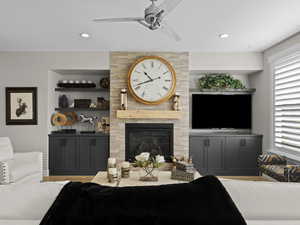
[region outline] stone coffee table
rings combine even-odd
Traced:
[[[154,182],[151,182],[147,181],[147,182],[139,180],[139,171],[130,171],[130,178],[122,178],[119,184],[119,187],[130,186],[144,186],[161,185],[170,184],[187,183],[184,181],[175,180],[171,179],[171,171],[160,171],[158,177],[158,181]],[[101,171],[96,174],[96,175],[92,180],[91,182],[107,186],[117,186],[117,182],[113,183],[109,183],[107,177],[107,172],[105,171]],[[202,176],[197,172],[195,172],[195,179],[196,179]]]

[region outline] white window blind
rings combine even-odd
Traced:
[[[278,148],[291,150],[300,152],[300,53],[287,58],[274,66],[274,134],[275,146]]]

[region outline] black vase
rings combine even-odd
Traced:
[[[69,107],[69,103],[68,99],[66,95],[60,95],[59,98],[59,103],[58,104],[60,108],[68,108]]]

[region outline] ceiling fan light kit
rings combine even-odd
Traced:
[[[151,0],[151,5],[144,10],[144,17],[140,17],[118,18],[95,19],[94,18],[94,22],[136,22],[142,25],[150,30],[158,30],[162,33],[177,41],[181,40],[180,36],[176,33],[174,29],[167,24],[164,19],[167,15],[177,7],[182,0],[166,0],[161,4],[157,6],[155,3],[158,0]]]

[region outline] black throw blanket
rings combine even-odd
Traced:
[[[128,187],[109,187],[91,183],[87,183],[71,182],[65,185],[53,204],[44,217],[39,225],[246,225],[245,221],[227,192],[219,180],[215,177],[211,176],[206,176],[185,184],[176,184],[156,186]]]

